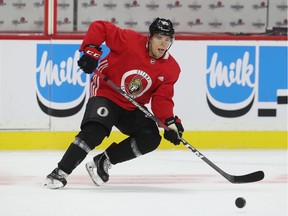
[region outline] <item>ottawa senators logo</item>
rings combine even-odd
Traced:
[[[122,90],[125,90],[130,96],[134,98],[139,97],[144,93],[150,88],[152,84],[152,80],[149,75],[145,72],[140,70],[132,70],[123,74],[121,82],[121,86]]]
[[[136,95],[143,90],[143,88],[141,80],[142,79],[144,78],[140,77],[142,78],[138,77],[135,77],[128,85],[128,92],[132,95]]]

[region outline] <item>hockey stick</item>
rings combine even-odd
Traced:
[[[182,138],[179,137],[180,141],[196,155],[204,161],[221,175],[229,181],[229,182],[234,183],[249,183],[259,181],[263,179],[264,177],[264,172],[262,171],[258,171],[244,175],[237,176],[228,174],[212,162],[196,149],[190,144]],[[153,120],[160,126],[166,130],[170,130],[170,128],[164,124],[146,109],[138,103],[123,90],[112,81],[100,72],[96,70],[93,72],[95,73],[104,81],[111,87],[123,96],[134,105],[144,113],[145,115]]]

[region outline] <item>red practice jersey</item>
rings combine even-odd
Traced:
[[[151,101],[151,108],[153,113],[158,119],[164,123],[166,118],[174,117],[173,109],[174,105],[173,99],[174,91],[174,85],[178,78],[180,73],[180,67],[173,57],[168,52],[160,59],[156,59],[149,56],[147,45],[148,38],[132,30],[119,28],[112,23],[104,21],[95,21],[91,23],[80,48],[82,52],[86,44],[101,45],[104,41],[110,49],[110,53],[98,64],[98,70],[102,73],[132,97],[136,101],[143,106]],[[113,89],[104,81],[94,74],[91,79],[90,96],[102,96],[107,98],[127,110],[133,110],[137,108],[125,98]]]

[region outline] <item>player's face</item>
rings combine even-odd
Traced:
[[[152,37],[150,37],[149,46],[149,54],[151,57],[159,59],[160,58],[165,54],[165,52],[170,46],[172,42],[172,40],[170,37],[170,36],[159,34],[154,33]]]

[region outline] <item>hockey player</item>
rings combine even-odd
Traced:
[[[173,103],[174,85],[180,75],[180,68],[178,64],[168,51],[173,42],[174,36],[174,29],[171,21],[163,18],[157,18],[150,24],[148,37],[128,29],[122,29],[109,22],[103,21],[95,21],[91,23],[80,48],[83,53],[77,64],[86,74],[91,74],[96,68],[107,77],[127,92],[136,101],[143,106],[151,101],[152,113],[172,130],[164,130],[164,138],[176,145],[180,143],[179,136],[181,137],[184,130],[180,120],[173,112],[174,102]],[[153,151],[159,146],[161,139],[158,127],[155,122],[138,109],[125,98],[109,86],[95,74],[91,77],[90,96],[81,125],[81,130],[70,145],[55,169],[46,178],[45,186],[52,189],[63,188],[67,183],[67,176],[82,162],[89,152],[102,143],[103,139],[109,136],[113,125],[129,137],[118,143],[113,143],[102,153],[94,157],[93,161],[86,163],[86,168],[93,182],[99,186],[109,180],[108,169],[113,165],[130,160]],[[97,65],[102,53],[100,46],[104,41],[110,49],[110,53]]]

